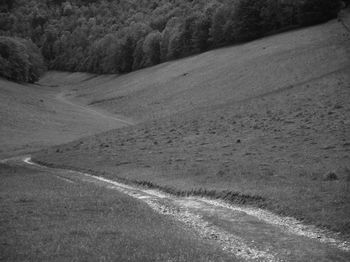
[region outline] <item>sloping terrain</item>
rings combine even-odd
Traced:
[[[97,107],[138,120],[145,120],[167,116],[177,112],[185,112],[200,107],[209,107],[217,104],[234,103],[260,95],[300,84],[346,68],[348,64],[349,51],[348,47],[349,36],[340,23],[333,21],[330,23],[289,33],[285,33],[242,45],[220,49],[189,58],[167,63],[121,76],[98,76],[75,86],[77,90],[74,95],[80,102]],[[61,78],[67,77],[64,72]]]
[[[40,170],[24,166],[0,163],[0,255],[1,261],[104,261],[239,261],[227,255],[209,242],[200,240],[190,232],[183,228],[179,224],[156,213],[144,203],[135,200],[126,195],[109,188],[103,188],[90,184],[62,179],[57,171]]]
[[[101,118],[101,114],[70,103],[65,97],[65,91],[56,86],[52,86],[26,85],[14,83],[0,78],[0,119],[1,123],[0,128],[0,156],[4,157],[40,149],[46,146],[58,144],[70,141],[84,136],[120,127],[126,124],[107,116]]]
[[[143,122],[138,125],[108,132],[42,151],[33,159],[47,164],[91,171],[109,178],[120,178],[151,186],[159,187],[172,193],[208,195],[225,199],[232,202],[256,205],[340,232],[345,236],[349,235],[350,211],[349,200],[350,180],[349,162],[350,138],[350,55],[349,34],[340,23],[333,21],[327,24],[275,36],[239,46],[222,49],[118,77],[97,77],[71,86],[71,98],[80,103],[135,119]]]
[[[225,253],[231,257],[230,261],[262,261],[272,262],[277,261],[348,261],[350,256],[350,242],[342,241],[336,234],[311,226],[306,226],[292,218],[281,217],[264,210],[245,206],[229,205],[219,200],[211,200],[207,198],[197,197],[176,196],[153,189],[131,185],[76,171],[45,167],[31,161],[30,157],[18,157],[7,161],[6,164],[19,168],[25,168],[36,176],[28,176],[33,182],[40,185],[43,178],[50,179],[48,185],[53,186],[55,181],[65,183],[67,188],[53,187],[63,191],[63,197],[54,203],[57,211],[67,215],[67,211],[62,211],[58,203],[65,201],[71,206],[69,217],[62,219],[62,224],[67,225],[67,229],[62,228],[62,233],[71,230],[70,235],[78,236],[71,241],[73,246],[78,247],[70,256],[77,254],[84,254],[76,242],[85,243],[89,245],[88,253],[95,257],[96,247],[103,250],[101,255],[111,261],[119,256],[135,261],[154,261],[158,258],[163,262],[167,256],[169,260],[180,261],[226,261]],[[26,203],[35,208],[36,197],[26,194],[20,198],[28,201],[14,201],[14,205],[18,206],[17,202]],[[120,192],[137,200],[138,204],[130,205],[131,201],[123,197],[115,198],[114,202],[104,200],[106,195],[113,200]],[[164,221],[160,221],[152,214],[147,214],[140,203],[145,204],[154,211],[164,217]],[[76,216],[75,213],[82,216],[77,230],[72,230]],[[171,221],[180,225],[184,230],[172,231],[173,227],[166,223]],[[67,198],[66,193],[71,189],[75,188],[73,204]],[[88,215],[83,211],[90,211],[94,218],[92,226],[87,219]],[[141,244],[133,256],[128,251],[135,247],[137,242]],[[87,185],[91,191],[86,197],[81,191]],[[188,238],[193,233],[197,237],[197,241],[193,243]],[[178,236],[182,236],[185,240],[180,243],[176,241]],[[106,194],[94,194],[102,189],[106,189]],[[89,244],[94,243],[96,238],[102,240],[94,246]],[[152,231],[152,224],[161,224]],[[110,234],[104,238],[105,232],[108,227]],[[59,254],[65,253],[67,249],[60,249]],[[6,181],[15,175],[5,177]],[[80,237],[88,237],[90,241],[85,240]],[[52,192],[47,199],[55,196]],[[78,191],[81,197],[75,198]],[[55,241],[51,246],[58,246]],[[6,202],[11,203],[5,195]],[[115,214],[114,210],[122,211]],[[206,247],[205,243],[213,245]],[[22,220],[16,219],[17,224]],[[30,225],[35,226],[34,220]],[[41,227],[46,234],[45,227]],[[122,243],[129,243],[125,247]],[[201,251],[199,256],[196,250]],[[163,225],[170,227],[164,229]],[[20,174],[15,178],[20,179]],[[214,247],[220,248],[222,252]],[[21,181],[26,182],[22,177]],[[85,256],[81,255],[84,261]]]
[[[66,78],[56,77],[67,85],[60,87],[56,85],[23,85],[0,79],[0,151],[0,261],[127,261],[237,261],[232,256],[228,257],[216,244],[206,240],[202,240],[196,235],[182,227],[178,222],[158,214],[146,205],[114,190],[99,187],[82,182],[76,183],[70,179],[60,177],[56,172],[43,171],[12,163],[2,159],[13,155],[24,154],[52,145],[66,142],[102,131],[125,126],[128,122],[113,115],[72,103],[67,97],[71,84],[83,81],[92,76],[85,74],[66,74]]]

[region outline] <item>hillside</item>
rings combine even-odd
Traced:
[[[111,129],[123,126],[124,124],[112,118],[108,121],[96,112],[87,110],[78,106],[70,104],[64,97],[65,90],[55,86],[44,86],[28,84],[26,85],[11,82],[0,78],[0,117],[1,121],[0,130],[0,145],[1,143],[0,155],[2,158],[22,153],[25,153],[40,149],[46,146],[54,145],[71,141],[75,139]]]
[[[180,111],[186,112],[195,108],[211,106],[217,104],[234,103],[270,92],[302,84],[341,70],[348,66],[348,49],[345,44],[349,41],[349,36],[344,32],[339,23],[331,22],[326,25],[318,26],[309,29],[299,30],[292,33],[286,33],[234,47],[224,48],[189,58],[162,64],[158,66],[117,77],[113,76],[97,76],[89,81],[75,85],[76,91],[72,96],[80,102],[90,106],[102,108],[111,112],[124,115],[140,121],[167,116]]]
[[[128,117],[141,122],[137,125],[111,131],[41,151],[35,155],[35,160],[52,165],[86,170],[114,179],[121,178],[180,194],[202,194],[225,199],[232,202],[256,205],[340,232],[344,235],[349,235],[350,201],[349,196],[350,180],[349,161],[350,139],[350,83],[349,34],[339,22],[332,21],[326,24],[286,33],[230,48],[225,48],[139,71],[119,77],[111,76],[96,76],[83,82],[73,83],[69,86],[72,101]],[[69,83],[66,74],[51,73],[42,82],[57,80]]]

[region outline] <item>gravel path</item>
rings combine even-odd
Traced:
[[[10,165],[24,165],[31,168],[39,169],[48,175],[52,175],[71,183],[91,183],[101,187],[117,190],[146,203],[155,211],[179,222],[187,229],[193,232],[200,238],[205,239],[220,247],[229,254],[244,261],[350,261],[350,243],[339,239],[334,233],[325,231],[312,226],[307,226],[292,218],[286,217],[281,217],[267,211],[250,207],[230,205],[222,201],[196,197],[178,197],[155,190],[147,189],[121,183],[85,173],[68,170],[48,168],[32,162],[30,157],[7,160]]]

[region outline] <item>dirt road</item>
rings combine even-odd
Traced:
[[[93,184],[97,187],[103,187],[116,190],[146,203],[155,211],[182,223],[185,228],[196,233],[198,237],[209,240],[218,245],[226,252],[244,261],[350,261],[350,243],[339,240],[334,234],[310,226],[306,226],[291,218],[278,216],[264,210],[247,207],[229,205],[223,202],[204,198],[190,197],[177,197],[154,190],[136,187],[129,185],[84,173],[68,170],[48,168],[34,163],[29,156],[25,157],[14,158],[4,161],[11,165],[25,166],[34,170],[43,171],[49,176],[53,176],[72,184],[86,183]]]

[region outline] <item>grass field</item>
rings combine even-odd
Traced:
[[[18,154],[22,154],[37,150],[47,146],[63,143],[85,136],[91,135],[96,133],[123,126],[123,124],[112,119],[106,119],[95,113],[70,104],[63,99],[58,99],[58,95],[64,94],[65,89],[61,88],[56,85],[52,86],[45,86],[15,83],[0,78],[0,118],[1,122],[0,127],[0,158],[3,158]]]
[[[160,187],[170,192],[182,194],[192,193],[209,195],[235,202],[261,206],[282,214],[289,215],[313,224],[340,232],[345,238],[350,236],[350,173],[349,169],[350,133],[350,58],[349,34],[336,20],[326,24],[270,37],[243,45],[213,51],[194,57],[160,65],[116,78],[112,76],[96,77],[71,85],[71,98],[80,103],[129,117],[141,122],[137,125],[107,132],[46,150],[35,155],[35,159],[51,165],[87,170],[111,178],[120,178],[150,186]],[[54,79],[56,72],[48,78]],[[332,171],[336,176],[329,175]]]
[[[326,24],[277,35],[254,41],[247,44],[219,49],[173,62],[164,63],[154,67],[119,76],[87,76],[83,74],[53,73],[46,76],[41,82],[46,83],[57,83],[63,86],[68,83],[74,83],[71,89],[71,98],[84,104],[97,108],[102,108],[112,113],[119,114],[140,121],[165,117],[180,112],[186,112],[199,108],[205,108],[220,104],[237,103],[264,94],[304,83],[322,77],[327,74],[346,68],[349,64],[349,34],[340,23],[333,20]],[[79,79],[87,80],[79,83]]]
[[[112,190],[87,184],[71,184],[59,179],[52,174],[22,167],[16,167],[0,164],[0,261],[7,261],[232,261],[233,257],[229,258],[215,247],[209,245],[179,226],[175,221],[163,217],[152,210],[145,204]]]
[[[242,45],[215,50],[200,55],[163,64],[121,76],[99,76],[82,73],[49,72],[38,85],[22,85],[0,79],[0,158],[40,151],[32,155],[33,159],[47,165],[82,170],[105,177],[162,189],[180,195],[192,194],[224,199],[230,202],[261,207],[339,232],[342,239],[350,239],[350,36],[341,24],[335,20],[325,24],[269,37]],[[233,261],[211,244],[201,241],[188,230],[173,220],[157,214],[144,204],[115,191],[86,184],[73,184],[60,180],[51,173],[23,167],[0,164],[0,261]]]

